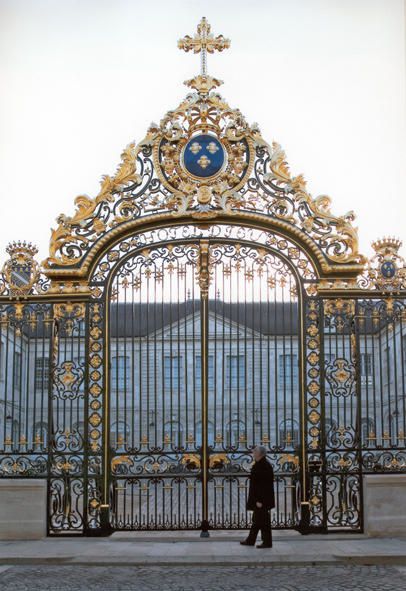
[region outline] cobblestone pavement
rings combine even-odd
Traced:
[[[11,591],[29,590],[76,591],[142,591],[263,591],[350,591],[406,591],[406,567],[384,566],[346,566],[342,565],[301,567],[297,566],[283,567],[256,566],[244,567],[223,567],[219,566],[207,567],[100,567],[37,565],[20,565],[0,568],[0,589]]]

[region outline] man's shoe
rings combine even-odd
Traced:
[[[256,546],[256,548],[262,549],[267,548],[272,548],[272,545],[268,545],[268,544],[261,543]]]
[[[240,545],[245,546],[254,546],[256,542],[252,543],[247,540],[243,540],[245,541],[240,541]]]

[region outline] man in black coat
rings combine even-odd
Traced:
[[[252,525],[248,536],[246,540],[240,542],[241,545],[254,546],[259,530],[261,530],[262,544],[257,545],[257,548],[272,548],[272,534],[270,516],[270,509],[275,508],[274,481],[274,477],[272,465],[268,461],[266,457],[266,448],[263,446],[257,446],[253,451],[253,458],[255,462],[251,470],[249,490],[247,504],[247,510],[252,510],[253,514]]]

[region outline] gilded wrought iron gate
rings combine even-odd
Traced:
[[[114,529],[237,528],[247,526],[249,519],[246,510],[248,475],[251,463],[250,449],[261,442],[270,449],[276,472],[277,508],[274,521],[276,527],[292,527],[298,524],[300,501],[299,481],[300,393],[299,367],[300,363],[298,284],[288,264],[265,249],[241,243],[213,243],[203,239],[196,244],[173,243],[149,249],[128,257],[115,273],[111,286],[109,327],[110,339],[110,439],[112,480],[110,488],[111,524]]]
[[[275,470],[276,507],[272,514],[274,528],[297,528],[302,532],[363,529],[363,482],[369,474],[406,472],[406,263],[400,253],[401,241],[387,237],[373,243],[374,255],[368,259],[360,252],[352,212],[338,217],[331,212],[329,197],[309,195],[303,175],[291,175],[282,146],[266,142],[256,124],[251,125],[215,91],[221,81],[207,74],[207,51],[227,49],[230,40],[210,34],[210,25],[203,18],[194,37],[181,38],[178,47],[202,53],[202,72],[186,83],[193,91],[157,124],[151,124],[144,139],[125,148],[115,174],[104,176],[97,196],[78,195],[72,216],[60,215],[51,236],[49,256],[41,266],[35,259],[37,247],[20,241],[7,246],[8,257],[0,272],[0,478],[45,478],[48,484],[48,531],[50,535],[106,535],[117,529],[199,529],[247,527],[250,519],[245,510],[251,448],[258,443],[265,445]]]

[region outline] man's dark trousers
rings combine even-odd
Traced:
[[[272,546],[272,534],[270,516],[270,511],[264,507],[258,508],[257,506],[253,511],[253,519],[252,524],[247,540],[248,544],[255,544],[257,537],[259,531],[261,531],[262,541],[265,546]]]

